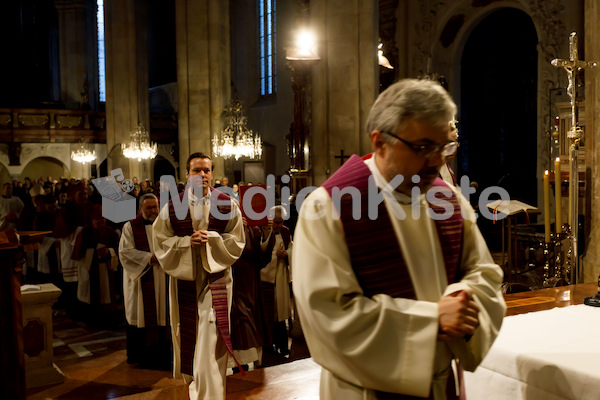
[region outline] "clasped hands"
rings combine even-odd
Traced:
[[[450,342],[455,340],[467,338],[474,334],[476,329],[479,325],[479,321],[478,314],[480,309],[473,299],[472,294],[470,290],[459,290],[443,297],[438,301],[439,327],[438,340],[445,342]]]
[[[101,247],[96,250],[98,260],[103,260],[109,257],[110,255],[109,249],[105,247]]]
[[[282,244],[281,246],[276,252],[277,257],[280,258],[286,258],[288,256],[287,252]]]
[[[208,242],[209,238],[208,231],[206,230],[195,230],[193,234],[191,236],[190,242],[192,247],[199,247],[203,245]]]

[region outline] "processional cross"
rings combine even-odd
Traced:
[[[596,63],[584,61],[578,59],[578,42],[576,32],[572,32],[569,39],[569,59],[555,59],[550,63],[557,68],[564,68],[567,73],[569,83],[567,88],[567,92],[570,98],[572,112],[571,116],[572,120],[572,125],[567,135],[571,140],[570,152],[569,193],[570,248],[567,257],[565,276],[572,285],[578,283],[579,268],[578,245],[578,206],[579,194],[578,149],[584,133],[578,124],[578,115],[576,94],[577,86],[577,75],[581,70],[586,68],[590,69],[596,67]],[[560,238],[556,237],[556,243],[560,252]],[[555,268],[562,267],[555,264]],[[562,221],[556,221],[558,225]],[[560,207],[559,203],[556,207]]]

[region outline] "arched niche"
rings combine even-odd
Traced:
[[[23,169],[19,178],[22,182],[25,177],[29,177],[33,182],[37,181],[40,177],[46,178],[50,175],[54,179],[59,179],[62,177],[70,177],[70,172],[66,165],[61,161],[55,158],[49,157],[37,157],[28,162],[28,163]]]
[[[536,179],[537,145],[537,69],[538,55],[536,47],[538,41],[536,29],[530,17],[522,11],[512,8],[504,8],[492,12],[475,27],[465,45],[461,61],[461,138],[459,174],[468,176],[479,183],[481,188],[499,185],[508,190],[511,197],[533,204],[537,204]]]
[[[566,87],[566,75],[551,65],[551,59],[568,57],[568,36],[571,31],[581,31],[583,27],[583,5],[578,3],[565,7],[565,0],[512,0],[473,2],[469,0],[458,0],[441,5],[435,15],[435,31],[431,42],[432,70],[448,78],[450,92],[459,108],[458,117],[460,124],[466,120],[461,114],[461,106],[463,98],[461,79],[463,72],[462,58],[465,46],[476,28],[488,17],[498,11],[509,9],[520,11],[529,17],[537,35],[537,72],[536,119],[537,147],[534,154],[537,159],[536,174],[537,199],[532,200],[532,205],[540,204],[543,200],[541,185],[543,171],[549,168],[551,163],[549,137],[546,132],[554,127],[554,117],[556,113],[552,106],[557,89]],[[422,51],[414,56],[417,67],[424,68],[427,52]],[[515,41],[514,36],[507,36],[507,41],[512,40],[517,47],[521,39],[520,35]],[[511,69],[521,68],[521,60],[515,59]],[[506,21],[506,25],[515,31],[519,29],[512,21]],[[428,49],[426,42],[420,46]]]
[[[478,183],[480,191],[494,186],[504,188],[512,198],[533,205],[537,205],[538,132],[538,35],[531,17],[523,11],[513,8],[503,8],[492,11],[474,27],[465,43],[460,61],[460,123],[459,127],[461,146],[457,155],[459,176],[468,176],[470,181]],[[485,236],[487,230],[480,224]],[[490,230],[496,231],[495,227],[489,225]]]
[[[2,185],[5,183],[7,183],[12,182],[12,178],[8,170],[4,164],[2,163],[0,163],[0,185]]]
[[[172,176],[177,182],[177,177],[175,168],[170,161],[166,159],[159,155],[154,159],[153,168],[153,172],[154,180],[159,180],[163,175]]]

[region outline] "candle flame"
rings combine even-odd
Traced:
[[[547,170],[545,170],[545,175],[549,175],[549,171]]]
[[[555,161],[558,162],[560,162],[560,157],[557,157]]]

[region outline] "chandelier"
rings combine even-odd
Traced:
[[[241,157],[247,157],[253,159],[260,159],[262,156],[262,141],[259,135],[248,129],[246,125],[247,119],[240,101],[236,99],[232,99],[229,105],[225,107],[223,114],[225,121],[225,128],[220,135],[216,135],[212,140],[213,150],[213,155],[220,157],[227,158],[233,157],[237,160]]]
[[[153,159],[157,154],[157,144],[151,142],[148,132],[144,129],[139,122],[136,129],[130,133],[130,143],[122,143],[122,151],[124,156],[131,159],[135,159],[139,162],[143,159]]]
[[[93,161],[96,159],[96,155],[95,151],[91,151],[89,147],[89,143],[88,143],[82,138],[77,149],[71,152],[71,159],[80,163],[85,164]]]

